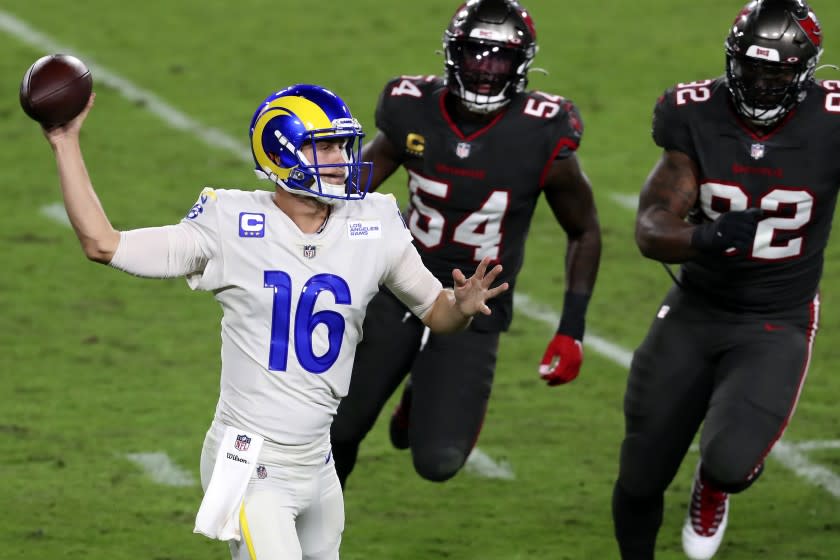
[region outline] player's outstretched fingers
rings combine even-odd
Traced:
[[[462,287],[466,285],[468,280],[467,279],[461,270],[456,268],[457,269],[453,269],[452,275],[455,287]]]
[[[487,296],[484,301],[496,297],[509,289],[509,284],[506,282],[487,290]]]
[[[483,287],[489,288],[493,283],[499,275],[502,272],[503,268],[501,264],[496,264],[485,276],[483,280]]]
[[[485,256],[480,262],[474,274],[474,277],[479,280],[483,280],[486,274],[486,272],[490,262],[490,258]]]

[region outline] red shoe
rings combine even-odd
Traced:
[[[720,545],[727,526],[729,507],[729,495],[712,487],[701,478],[699,464],[694,479],[688,513],[682,532],[682,541],[683,549],[688,558],[695,560],[709,560],[714,556]]]

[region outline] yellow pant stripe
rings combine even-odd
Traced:
[[[256,557],[253,542],[251,538],[250,532],[245,511],[244,499],[241,505],[239,514],[241,535],[243,541],[247,546],[249,554],[251,560],[256,560]]]

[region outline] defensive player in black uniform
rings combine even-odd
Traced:
[[[362,158],[373,163],[372,191],[401,166],[407,170],[410,201],[405,217],[424,262],[445,285],[451,284],[450,271],[457,265],[468,275],[485,255],[504,265],[501,282],[514,283],[523,261],[524,246],[534,209],[543,194],[567,237],[566,255],[546,256],[565,268],[566,292],[559,329],[549,344],[539,370],[549,385],[563,384],[577,377],[581,363],[585,313],[596,277],[601,248],[600,231],[591,189],[575,155],[582,135],[581,117],[572,102],[558,95],[526,90],[526,74],[537,50],[535,29],[529,14],[515,0],[471,0],[458,9],[444,34],[445,76],[405,76],[389,81],[381,94],[376,112],[377,136],[366,148]],[[492,302],[492,316],[476,318],[468,330],[453,336],[429,335],[398,300],[384,290],[371,301],[348,395],[342,400],[331,432],[336,467],[343,485],[355,465],[358,448],[386,402],[410,371],[411,380],[391,421],[391,440],[397,448],[411,448],[415,470],[425,479],[445,482],[462,468],[477,440],[491,391],[500,333],[508,328],[512,317],[512,298],[508,293]]]
[[[717,79],[682,83],[666,91],[655,107],[652,137],[664,151],[642,189],[636,224],[636,239],[643,256],[666,263],[682,263],[679,277],[658,310],[648,334],[634,355],[624,401],[626,432],[620,454],[620,470],[613,497],[615,532],[623,560],[653,560],[656,536],[662,521],[664,495],[702,422],[700,456],[682,535],[684,551],[690,559],[711,559],[721,543],[729,512],[729,495],[743,491],[758,478],[768,454],[783,433],[793,413],[805,380],[818,320],[818,286],[840,178],[840,80],[816,82],[813,76],[821,53],[822,36],[816,16],[802,0],[759,0],[748,3],[738,15],[726,40],[726,75]]]

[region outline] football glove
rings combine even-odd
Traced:
[[[691,239],[691,246],[699,252],[707,254],[722,254],[733,248],[739,251],[744,251],[750,248],[754,240],[758,222],[763,216],[763,211],[757,207],[741,211],[732,211],[724,213],[714,221],[694,227]]]
[[[539,366],[540,377],[550,386],[562,385],[572,381],[578,376],[583,358],[582,342],[567,335],[558,333],[553,338],[548,345]]]

